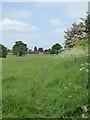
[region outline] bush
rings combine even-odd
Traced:
[[[0,58],[6,58],[7,56],[7,49],[4,45],[0,44]]]

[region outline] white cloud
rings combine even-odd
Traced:
[[[8,31],[21,32],[35,32],[40,31],[38,30],[40,29],[35,26],[21,22],[15,20],[11,20],[11,19],[6,18],[1,21],[0,22],[0,31]]]
[[[23,18],[32,17],[33,15],[31,11],[25,10],[16,10],[14,11],[9,11],[9,13],[7,12],[6,16],[8,17],[12,17],[22,19]],[[4,12],[4,14],[5,14],[5,13]]]
[[[0,33],[3,33],[1,34],[0,35],[0,42],[4,44],[6,47],[11,48],[12,48],[12,45],[14,45],[15,41],[18,40],[24,41],[26,43],[30,46],[32,46],[34,40],[35,42],[36,40],[36,44],[38,39],[39,40],[41,38],[40,29],[35,26],[28,24],[18,21],[9,19],[5,18],[7,19],[2,19],[4,20],[0,21]]]
[[[63,22],[57,19],[50,19],[49,21],[51,25],[58,26],[58,25],[62,25],[63,23]]]

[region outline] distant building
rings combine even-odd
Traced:
[[[38,51],[27,51],[26,54],[28,55],[35,54],[39,55],[48,54],[48,52],[42,51],[44,52]]]

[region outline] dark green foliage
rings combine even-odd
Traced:
[[[35,45],[34,50],[35,51],[37,51],[37,47]]]
[[[40,52],[43,52],[43,48],[41,47],[42,48],[38,48],[39,53]]]
[[[61,51],[62,47],[60,44],[56,43],[56,44],[52,46],[52,50],[49,52],[52,54],[57,54]]]
[[[0,58],[6,58],[7,56],[7,49],[4,45],[0,44]]]
[[[20,56],[25,55],[25,54],[27,50],[27,45],[25,44],[21,41],[19,41],[15,42],[15,45],[13,47],[13,54],[16,55]]]

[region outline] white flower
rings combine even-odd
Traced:
[[[84,69],[80,68],[80,72],[81,71]]]
[[[71,83],[68,84],[71,85]]]
[[[86,118],[88,117],[83,114],[82,115],[82,118]]]
[[[87,106],[83,106],[82,108],[83,108],[86,113],[88,111]]]
[[[72,98],[72,96],[69,96],[69,98]]]
[[[82,69],[85,69],[85,67],[82,67]]]
[[[87,72],[89,72],[89,70],[87,69],[84,70]]]
[[[85,62],[85,63],[87,66],[90,65],[89,63]]]

